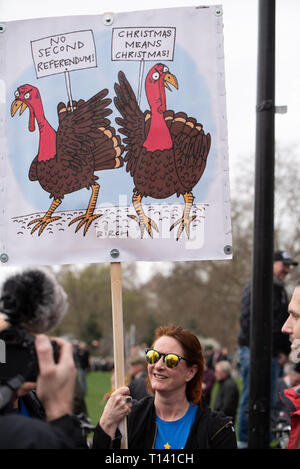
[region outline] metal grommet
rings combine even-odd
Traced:
[[[114,20],[113,19],[113,14],[111,13],[104,13],[103,18],[103,24],[107,26],[108,26],[112,25]]]
[[[8,262],[9,258],[9,257],[6,253],[2,253],[0,256],[0,260],[3,264],[4,263]]]
[[[2,23],[0,23],[0,33],[4,33],[6,29],[6,25]]]
[[[221,8],[216,8],[215,13],[216,16],[222,16],[223,12]]]
[[[228,245],[227,244],[224,248],[224,252],[227,256],[228,255],[232,254],[232,246]]]
[[[119,257],[120,253],[118,249],[112,249],[110,252],[110,254],[112,258],[116,258]]]

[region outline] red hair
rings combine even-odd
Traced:
[[[186,358],[191,365],[196,364],[198,369],[194,377],[187,383],[186,394],[187,399],[195,404],[199,404],[202,397],[202,385],[204,369],[204,358],[201,345],[197,337],[193,333],[186,329],[183,329],[181,326],[170,325],[166,326],[161,326],[155,330],[155,335],[154,344],[156,340],[163,336],[167,336],[172,337],[180,343],[184,351],[184,358]]]

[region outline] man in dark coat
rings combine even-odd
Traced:
[[[300,360],[300,282],[298,281],[289,304],[289,316],[282,328],[282,332],[288,336],[291,343],[291,360],[299,366]],[[289,437],[288,449],[300,449],[300,386],[299,384],[283,391],[282,396],[289,411],[291,425],[291,429]]]
[[[215,373],[216,379],[219,384],[218,390],[214,402],[214,410],[219,411],[223,411],[224,414],[232,418],[233,423],[235,422],[239,398],[239,391],[237,385],[235,381],[231,375],[231,364],[227,361],[218,361],[215,366]]]

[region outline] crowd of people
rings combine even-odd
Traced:
[[[270,430],[270,440],[272,440],[272,427],[276,426],[276,421],[277,383],[283,372],[283,364],[289,361],[290,349],[290,342],[295,339],[284,325],[294,313],[290,311],[294,303],[290,303],[284,282],[292,267],[299,264],[290,255],[287,251],[278,250],[274,252],[273,267],[273,302],[272,335],[272,355],[271,378]],[[251,281],[249,281],[242,292],[240,322],[240,330],[238,338],[238,347],[239,361],[243,384],[239,410],[238,431],[238,444],[239,448],[248,448],[248,430],[250,379],[250,334],[251,312]]]
[[[238,361],[234,361],[226,349],[203,348],[198,338],[193,332],[178,325],[161,326],[156,329],[151,346],[145,350],[138,350],[128,359],[128,382],[117,389],[112,388],[106,399],[106,404],[97,424],[93,429],[93,439],[88,443],[79,414],[86,414],[85,399],[87,392],[87,373],[91,367],[88,346],[80,341],[75,344],[60,338],[49,339],[43,330],[34,330],[34,353],[38,371],[34,381],[28,381],[28,376],[10,376],[8,367],[0,369],[0,448],[45,448],[118,449],[123,447],[122,421],[127,420],[127,448],[132,449],[235,449],[247,447],[248,434],[250,348],[249,338],[251,293],[251,281],[242,292]],[[276,251],[274,255],[274,299],[272,389],[270,428],[270,442],[275,424],[285,418],[289,430],[287,448],[300,448],[300,283],[296,285],[290,302],[283,283],[291,267],[298,264],[286,251]],[[68,299],[55,279],[42,271],[20,274],[7,280],[1,290],[1,311],[4,315],[0,327],[0,335],[12,326],[27,334],[33,324],[57,324],[63,315],[57,313],[58,309],[65,311]],[[57,358],[54,353],[53,339],[60,350]],[[39,314],[44,315],[42,322],[36,320]],[[242,392],[239,391],[238,378],[242,383]],[[49,314],[56,317],[49,322]]]

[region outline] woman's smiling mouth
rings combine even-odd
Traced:
[[[156,373],[153,373],[153,375],[155,379],[160,379],[158,380],[163,379],[167,379],[167,376]]]

